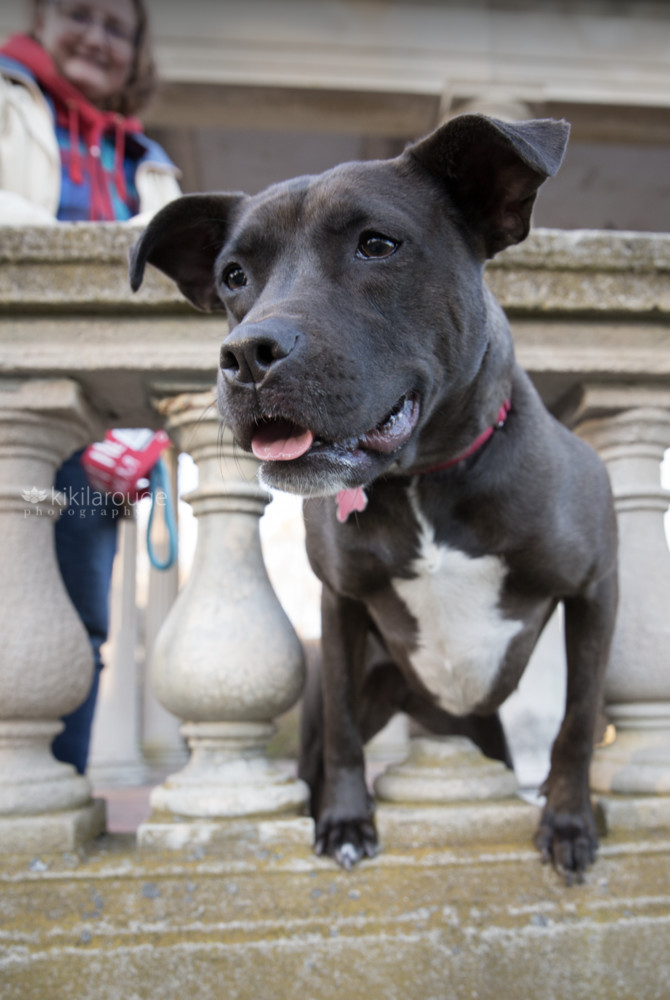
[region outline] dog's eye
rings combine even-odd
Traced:
[[[375,232],[365,231],[360,237],[356,253],[357,257],[365,259],[376,259],[388,257],[396,251],[399,245],[398,242],[380,233]]]
[[[230,290],[234,291],[245,286],[247,282],[246,274],[240,265],[236,263],[232,263],[224,269],[222,276],[222,281]]]

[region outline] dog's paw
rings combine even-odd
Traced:
[[[331,857],[342,867],[348,871],[363,858],[372,858],[378,853],[379,845],[374,823],[370,820],[347,820],[339,822],[329,821],[317,825],[314,849],[318,856],[325,855]]]
[[[590,808],[582,812],[555,811],[547,806],[543,812],[535,838],[535,844],[540,852],[543,863],[551,862],[555,868],[565,879],[567,885],[583,882],[585,869],[594,862],[597,851],[598,841],[594,817]]]

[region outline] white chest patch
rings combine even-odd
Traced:
[[[494,682],[510,641],[523,627],[523,622],[505,618],[500,612],[499,599],[507,570],[503,561],[497,556],[470,557],[463,552],[435,542],[434,533],[416,504],[412,505],[421,529],[421,554],[410,567],[418,575],[413,579],[394,579],[394,588],[418,623],[418,647],[411,657],[411,664],[417,675],[443,708],[455,715],[467,714],[487,696]]]

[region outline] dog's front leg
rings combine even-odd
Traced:
[[[316,819],[315,838],[315,853],[329,855],[347,870],[364,857],[372,857],[377,853],[378,843],[373,818],[373,804],[366,786],[363,748],[359,726],[359,699],[363,675],[366,637],[369,625],[367,612],[363,604],[336,594],[324,584],[322,600],[323,701],[324,737],[324,781],[319,813]]]
[[[617,578],[614,572],[594,586],[588,595],[565,600],[565,636],[568,672],[565,716],[552,750],[550,772],[542,790],[546,795],[546,801],[535,840],[544,861],[552,861],[569,883],[575,878],[580,882],[587,866],[594,861],[598,842],[596,825],[589,794],[589,770],[602,694],[602,686],[614,625],[617,600]]]

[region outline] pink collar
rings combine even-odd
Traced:
[[[487,442],[497,429],[503,427],[511,408],[511,402],[508,397],[500,407],[495,424],[485,429],[464,452],[453,458],[419,471],[416,475],[424,475],[447,469],[463,461],[477,451]],[[345,522],[351,513],[362,512],[367,507],[367,496],[363,487],[344,489],[337,494],[337,518],[341,523]]]
[[[500,407],[495,424],[485,429],[472,443],[466,450],[457,456],[446,461],[421,470],[416,474],[423,475],[428,474],[449,468],[459,463],[469,457],[482,447],[490,438],[496,430],[503,427],[511,408],[511,402],[508,397]]]

